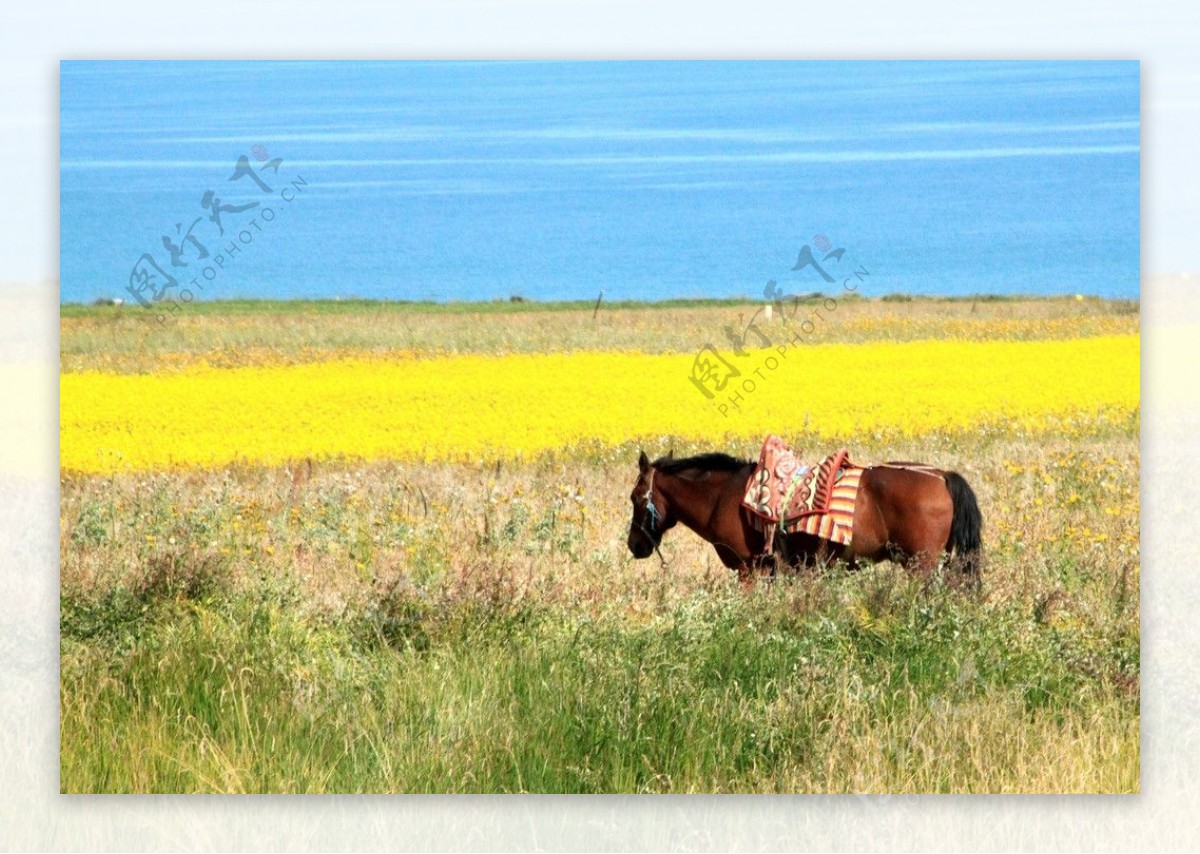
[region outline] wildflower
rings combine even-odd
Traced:
[[[685,440],[750,439],[806,421],[807,441],[844,440],[846,436],[911,437],[938,431],[1006,431],[1075,433],[1139,411],[1139,335],[1127,334],[1060,340],[929,340],[805,346],[803,359],[778,359],[778,368],[754,377],[755,359],[776,353],[775,348],[746,356],[741,376],[708,399],[688,380],[695,355],[587,352],[496,356],[451,355],[417,361],[380,357],[341,358],[320,362],[223,368],[196,366],[150,374],[72,373],[61,375],[61,465],[64,470],[91,473],[221,467],[240,460],[278,466],[297,459],[338,457],[432,461],[519,458],[588,441],[617,446],[635,438],[670,436]],[[836,378],[838,394],[828,394],[830,378]],[[1047,486],[1055,479],[1038,471]],[[575,495],[563,484],[562,498]],[[1023,471],[1014,461],[1010,474]]]

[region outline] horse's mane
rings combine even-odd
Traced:
[[[729,472],[738,471],[754,462],[753,461],[734,457],[724,453],[715,452],[684,458],[676,459],[661,457],[653,463],[653,467],[666,474],[676,474],[685,470],[696,470],[714,472]]]

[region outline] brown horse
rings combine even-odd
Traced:
[[[627,545],[635,558],[646,558],[657,550],[664,533],[680,522],[713,545],[724,566],[737,570],[740,580],[748,586],[759,571],[782,562],[793,567],[811,565],[821,559],[846,561],[853,570],[859,559],[874,562],[891,559],[913,572],[929,573],[936,569],[943,554],[953,554],[955,567],[973,583],[978,579],[981,550],[982,517],[972,487],[958,474],[915,463],[889,463],[864,469],[854,509],[853,536],[849,546],[841,546],[804,533],[775,537],[775,556],[764,555],[765,537],[751,523],[749,512],[741,503],[756,463],[715,452],[677,460],[670,454],[651,463],[643,451],[639,459],[639,476],[630,497],[633,507]]]

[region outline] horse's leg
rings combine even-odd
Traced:
[[[855,555],[875,560],[888,559],[900,565],[911,575],[929,578],[936,572],[948,540],[953,510],[942,480],[925,473],[894,469],[873,469],[864,476],[855,515]],[[860,521],[863,537],[860,541]]]
[[[728,568],[736,571],[739,582],[745,591],[749,592],[754,586],[757,573],[754,559],[743,557],[734,549],[723,543],[713,543],[714,547],[722,564]]]
[[[718,498],[711,514],[707,521],[710,541],[714,543],[723,562],[728,568],[736,570],[739,582],[747,593],[753,588],[765,558],[767,549],[765,535],[753,527],[741,507],[741,499],[745,492],[745,485],[752,467],[747,467],[743,476],[732,477]]]
[[[847,546],[827,541],[820,541],[812,559],[815,566],[831,566],[841,561],[845,563],[849,571],[855,571],[858,567],[854,559],[853,551]]]
[[[902,564],[909,576],[921,579],[925,590],[928,590],[938,576],[941,554],[940,549],[922,549],[904,558]]]
[[[853,521],[853,532],[851,542],[843,553],[851,569],[857,569],[859,558],[872,562],[890,558],[888,529],[875,492],[871,476],[874,472],[868,471],[863,477],[856,500]]]
[[[853,552],[849,547],[845,547],[842,551],[840,557],[844,562],[846,567],[846,571],[852,573],[857,572],[862,569],[862,566]]]
[[[918,571],[931,583],[934,577],[940,574],[949,586],[958,588],[962,579],[961,573],[952,571],[955,563],[949,552],[949,546],[954,513],[953,499],[944,481],[932,486],[926,480],[918,482],[925,494],[924,511],[919,533],[922,543],[916,557]]]
[[[771,577],[777,576],[783,568],[792,568],[794,551],[791,547],[789,536],[781,531],[776,534],[774,543],[775,547],[771,556],[772,564]]]

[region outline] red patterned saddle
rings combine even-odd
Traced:
[[[837,543],[848,544],[852,536],[854,509],[862,468],[851,463],[846,449],[837,450],[813,466],[804,465],[780,437],[771,434],[765,440],[757,466],[748,483],[742,504],[749,510],[755,527],[768,535],[768,549],[778,528],[786,533],[805,532]]]

